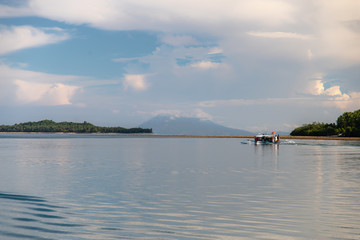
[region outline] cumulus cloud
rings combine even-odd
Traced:
[[[28,82],[20,80],[16,80],[15,83],[17,85],[17,89],[16,94],[18,102],[25,104],[34,103],[40,105],[46,106],[67,105],[71,105],[70,99],[80,87],[74,86],[66,85],[59,83],[55,84],[37,83]]]
[[[318,80],[313,80],[309,82],[306,88],[306,92],[313,95],[318,95],[337,96],[342,96],[343,94],[340,89],[340,87],[339,85],[335,85],[327,88],[325,90],[325,88],[323,80],[317,79]]]
[[[18,89],[17,89],[16,93],[17,97],[17,100],[22,103],[27,103],[39,101],[43,96],[49,89],[51,86],[51,84],[37,83],[33,83],[20,80],[16,80],[15,83],[16,84]]]
[[[312,95],[320,95],[324,93],[324,85],[322,81],[323,80],[314,80],[309,82],[306,88],[305,93],[308,93]]]
[[[340,96],[345,95],[347,94],[343,94],[340,89],[340,86],[335,86],[331,87],[325,90],[324,93],[325,95],[332,96]]]
[[[360,92],[352,91],[346,93],[341,90],[341,86],[325,82],[322,78],[323,78],[323,74],[319,74],[315,76],[314,75],[313,79],[308,82],[303,92],[307,94],[313,95],[312,100],[314,105],[317,103],[323,106],[330,107],[334,107],[338,108],[342,110],[347,110],[351,111],[352,110],[360,107]],[[326,88],[325,85],[330,85]]]
[[[329,99],[329,101],[325,102],[324,105],[330,108],[335,107],[340,109],[343,111],[352,111],[360,108],[360,92],[350,92],[347,94],[343,94],[334,98]]]
[[[146,81],[146,75],[136,74],[126,74],[123,83],[125,90],[129,89],[130,88],[137,91],[143,91],[147,89],[149,87]]]
[[[30,71],[19,69],[9,67],[5,65],[0,65],[0,92],[1,93],[0,100],[0,104],[5,104],[1,101],[6,101],[7,104],[15,103],[20,104],[30,104],[47,106],[64,105],[72,104],[71,99],[81,87],[66,83],[79,78],[74,76],[63,76]]]
[[[235,38],[231,47],[236,47],[235,43],[239,44],[242,34],[258,37],[291,40],[295,39],[308,40],[308,46],[304,46],[305,56],[307,51],[311,46],[311,55],[307,54],[308,58],[314,57],[340,59],[347,64],[360,63],[360,32],[349,25],[354,22],[359,22],[360,3],[352,0],[336,1],[317,0],[310,4],[308,2],[281,0],[214,0],[210,2],[205,0],[186,0],[180,1],[170,0],[166,1],[162,0],[143,1],[139,0],[125,0],[121,1],[111,0],[79,0],[75,1],[69,0],[58,1],[54,0],[30,0],[22,6],[17,7],[1,6],[0,16],[4,17],[17,16],[36,16],[73,24],[88,24],[93,27],[104,29],[119,30],[148,30],[165,32],[161,38],[163,42],[174,46],[196,44],[196,39],[191,35],[200,33],[214,36],[219,39],[229,40]],[[285,46],[283,51],[295,51],[302,46],[290,45],[291,50]],[[283,29],[291,29],[291,31],[283,31]],[[246,33],[241,31],[247,29]]]
[[[0,55],[6,54],[15,51],[22,49],[31,47],[35,47],[48,44],[52,44],[69,39],[69,35],[65,33],[62,29],[58,28],[51,28],[43,29],[37,28],[30,26],[14,26],[8,27],[4,26],[0,26]]]

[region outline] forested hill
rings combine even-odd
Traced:
[[[99,127],[85,121],[83,123],[65,122],[60,122],[58,123],[51,120],[44,120],[36,122],[29,122],[21,123],[13,125],[0,125],[0,132],[41,132],[54,133],[58,132],[71,133],[127,133],[125,134],[134,133],[152,133],[152,129],[136,128],[111,127]]]
[[[329,136],[336,135],[348,137],[360,137],[360,109],[353,112],[346,112],[339,116],[336,123],[323,123],[315,122],[311,124],[306,124],[293,130],[289,135],[296,136]]]

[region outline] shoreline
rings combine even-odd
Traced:
[[[154,134],[152,135],[141,135],[140,136],[155,137],[173,137],[192,138],[235,138],[252,139],[255,137],[252,135],[166,135]],[[338,137],[328,136],[330,137],[322,136],[281,136],[280,134],[280,140],[283,139],[290,139],[311,140],[343,140],[356,141],[360,141],[360,137]],[[138,136],[140,135],[132,135],[133,136]],[[119,136],[123,136],[125,135],[121,135]]]
[[[144,133],[135,134],[131,133],[127,134],[125,133],[121,134],[117,133],[76,133],[54,132],[53,133],[47,132],[0,132],[0,134],[57,134],[62,135],[62,134],[66,135],[87,136],[92,137],[90,136],[109,137],[149,137],[178,138],[241,138],[246,139],[246,138],[250,139],[254,138],[254,135],[200,135],[182,134],[176,135],[178,134],[158,134],[154,133],[150,134]],[[281,136],[280,134],[280,139],[289,139],[312,140],[339,140],[356,141],[360,141],[360,137],[348,137],[326,136]]]

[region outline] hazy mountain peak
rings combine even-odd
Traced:
[[[196,135],[252,135],[253,133],[244,130],[229,128],[215,123],[209,120],[199,118],[191,117],[184,117],[172,115],[158,115],[144,123],[139,126],[142,128],[152,128],[154,133],[163,134],[172,134],[179,135],[183,134]]]

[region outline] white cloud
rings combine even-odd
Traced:
[[[339,23],[331,27],[322,29],[319,33],[318,41],[314,42],[316,49],[316,53],[318,57],[326,58],[331,59],[336,62],[336,65],[340,66],[347,65],[351,65],[360,63],[360,32],[354,31]]]
[[[253,36],[271,38],[296,39],[311,40],[310,45],[314,47],[313,51],[317,56],[334,57],[340,56],[345,59],[352,61],[360,61],[360,36],[359,32],[353,31],[347,26],[350,21],[359,21],[360,4],[356,1],[351,0],[337,1],[317,0],[311,4],[299,1],[275,0],[215,0],[211,1],[201,0],[194,1],[190,0],[177,1],[173,0],[154,0],[150,1],[134,0],[124,0],[120,1],[112,0],[79,0],[75,1],[69,0],[58,1],[54,0],[29,0],[27,4],[18,8],[1,5],[0,16],[6,17],[13,16],[37,16],[74,24],[87,24],[98,28],[116,30],[124,30],[135,29],[167,32],[163,37],[163,41],[173,45],[197,43],[195,39],[188,35],[173,35],[177,32],[205,33],[218,37],[234,37],[234,33],[241,33],[241,29],[248,29],[247,33]],[[290,32],[279,31],[284,26],[294,30]],[[305,34],[299,34],[296,28],[309,31]]]
[[[34,15],[32,9],[27,6],[19,7],[12,7],[0,4],[0,17],[19,17],[30,16]]]
[[[355,63],[360,63],[360,30],[351,28],[351,23],[355,23],[360,21],[360,2],[351,0],[335,1],[318,0],[318,10],[314,16],[313,14],[313,25],[315,40],[312,44],[315,48],[313,49],[317,56],[326,59],[334,59],[336,67],[340,65],[351,65]]]
[[[328,1],[330,0],[319,0],[320,6],[322,6],[321,13],[321,14],[332,15],[334,20],[337,20],[345,22],[345,21],[349,21],[360,18],[360,13],[359,11],[360,7],[360,3],[359,1],[347,0],[338,1],[334,0]]]
[[[328,69],[354,65],[360,63],[360,31],[359,27],[360,15],[360,5],[358,1],[345,0],[343,1],[336,1],[316,0],[309,4],[309,2],[303,4],[293,2],[294,11],[291,16],[295,19],[295,24],[288,24],[286,28],[279,27],[275,28],[266,27],[266,25],[261,25],[256,29],[249,24],[251,30],[246,32],[248,36],[277,39],[280,41],[257,42],[257,46],[252,46],[250,49],[257,47],[260,51],[262,55],[268,54],[275,57],[278,52],[269,50],[274,49],[288,53],[289,57],[296,56],[301,59],[302,55],[309,60],[317,60],[317,65],[324,66]],[[296,41],[296,45],[291,41],[296,40],[303,40],[303,42]],[[280,31],[284,29],[291,29],[291,31]]]
[[[254,0],[250,1],[237,1],[237,5],[234,1],[234,13],[238,14],[238,18],[248,21],[260,22],[266,25],[282,25],[287,23],[291,23],[295,21],[294,16],[295,6],[288,2],[290,1],[274,0]]]
[[[75,1],[69,0],[29,0],[27,5],[18,8],[2,6],[3,10],[0,12],[0,16],[6,17],[13,16],[38,16],[60,21],[76,24],[89,24],[98,28],[118,30],[131,29],[169,30],[174,28],[183,29],[185,24],[188,29],[194,27],[202,26],[208,29],[213,29],[213,24],[226,26],[230,23],[237,23],[243,21],[251,21],[274,25],[294,21],[292,15],[294,8],[291,4],[283,0],[215,0],[211,1],[203,0],[199,0],[195,1],[189,0],[178,1],[174,0],[155,0],[151,1],[131,0],[124,0],[120,1],[112,0],[79,0]]]
[[[117,14],[121,16],[118,19],[119,21],[122,20],[121,15],[127,10],[122,10],[122,4],[118,4],[113,0],[94,0],[90,1],[86,0],[78,0],[74,1],[70,0],[64,0],[60,1],[56,0],[30,0],[28,5],[32,12],[34,16],[39,16],[59,21],[76,24],[90,24],[94,26],[105,26],[111,22],[111,19],[116,19]]]
[[[305,93],[308,93],[312,95],[320,95],[324,93],[324,85],[322,81],[323,80],[314,80],[309,82],[306,88]]]
[[[199,107],[214,108],[234,107],[247,106],[262,106],[266,107],[273,106],[271,107],[282,106],[288,106],[290,107],[301,106],[301,108],[313,108],[320,107],[333,108],[335,107],[343,111],[352,111],[360,108],[360,92],[351,92],[347,94],[341,93],[340,95],[336,87],[335,89],[328,92],[325,97],[320,98],[316,96],[311,97],[295,98],[286,98],[246,99],[237,99],[219,100],[215,100],[203,101],[198,103]]]
[[[43,45],[51,44],[66,40],[69,38],[69,35],[65,33],[59,28],[43,29],[36,28],[31,26],[14,26],[10,27],[0,26],[0,55],[6,54],[15,51],[31,47],[35,47]]]
[[[191,67],[205,70],[207,69],[211,69],[220,67],[223,64],[209,61],[199,61],[201,62],[197,62],[190,65]]]
[[[332,96],[342,96],[343,94],[340,89],[340,86],[335,86],[331,87],[325,90],[324,93],[325,95]]]
[[[146,75],[136,74],[128,74],[124,76],[126,77],[125,78],[123,82],[125,90],[131,88],[137,91],[141,91],[145,90],[149,87],[146,81]]]
[[[359,99],[359,95],[358,94],[360,93],[356,92],[350,92],[349,94],[345,94],[337,95],[338,96],[334,99],[337,101],[347,101],[357,99]],[[354,99],[351,99],[352,98]],[[359,103],[360,105],[360,102]]]
[[[325,89],[324,83],[323,80],[319,79],[315,80],[313,80],[308,83],[305,93],[307,93],[313,95],[317,95],[336,96],[342,96],[343,94],[340,89],[340,86],[338,85],[332,86]]]
[[[342,94],[342,95],[330,98],[329,98],[325,101],[323,101],[323,105],[329,108],[331,108],[335,107],[343,111],[353,111],[359,109],[360,109],[360,92],[350,92],[347,94]]]
[[[74,80],[81,79],[81,77],[56,75],[11,68],[5,65],[0,65],[0,104],[24,104],[45,105],[43,106],[67,105],[72,104],[71,100],[80,88],[80,87],[66,83]]]
[[[43,99],[42,104],[55,106],[56,105],[71,105],[71,99],[76,92],[76,91],[80,89],[80,87],[76,86],[66,85],[59,83],[58,83],[51,86],[44,95]]]
[[[190,0],[177,1],[173,0],[154,0],[150,1],[134,0],[124,0],[120,1],[112,0],[79,0],[75,1],[69,0],[58,1],[54,0],[29,0],[27,4],[18,8],[5,6],[1,6],[0,16],[6,17],[13,16],[37,16],[73,24],[88,24],[96,28],[116,30],[128,30],[132,29],[158,31],[164,32],[162,39],[165,43],[176,46],[198,43],[192,34],[204,34],[228,41],[233,39],[231,50],[240,46],[241,37],[244,33],[252,36],[268,38],[291,40],[296,39],[307,40],[307,46],[288,45],[282,43],[283,49],[290,56],[299,49],[303,51],[305,57],[326,59],[330,58],[347,64],[360,63],[360,32],[349,27],[350,22],[359,21],[360,4],[356,1],[351,0],[337,1],[317,0],[309,4],[309,2],[282,0],[215,0],[211,1],[201,0],[194,1]],[[270,43],[261,43],[271,48]],[[285,29],[291,29],[291,31],[282,31]],[[311,54],[307,51],[311,48]],[[261,50],[258,54],[264,54]]]
[[[17,89],[16,93],[17,97],[17,100],[22,103],[27,103],[34,102],[38,101],[43,98],[43,95],[48,91],[51,86],[51,84],[37,83],[33,83],[20,80],[16,80],[15,83],[16,84],[18,89]]]
[[[248,35],[256,37],[271,38],[281,38],[294,39],[307,40],[311,38],[310,36],[302,34],[290,32],[258,32],[250,31],[252,32],[247,32]]]
[[[48,106],[65,105],[71,105],[70,99],[80,87],[75,86],[65,85],[60,83],[54,84],[38,83],[28,82],[20,80],[16,80],[15,83],[17,87],[16,95],[17,97],[17,101],[24,104],[34,103],[38,105]]]
[[[201,72],[200,70],[207,70],[211,69],[222,70],[227,70],[231,67],[226,63],[221,61],[220,57],[215,54],[222,54],[222,49],[218,48],[219,47],[195,46],[187,47],[182,45],[175,47],[170,47],[164,44],[158,47],[149,55],[141,57],[127,58],[116,58],[112,60],[115,62],[139,62],[149,64],[149,71],[155,74],[159,73],[162,74],[167,74],[170,76],[176,75],[178,76],[187,73]],[[182,59],[184,62],[180,63]]]
[[[335,107],[344,111],[352,111],[355,109],[360,108],[360,92],[352,91],[345,93],[341,90],[341,85],[331,85],[323,80],[323,74],[317,74],[309,81],[304,89],[303,93],[313,95],[310,99],[314,105],[319,105],[331,108]],[[327,89],[324,84],[330,85]]]

